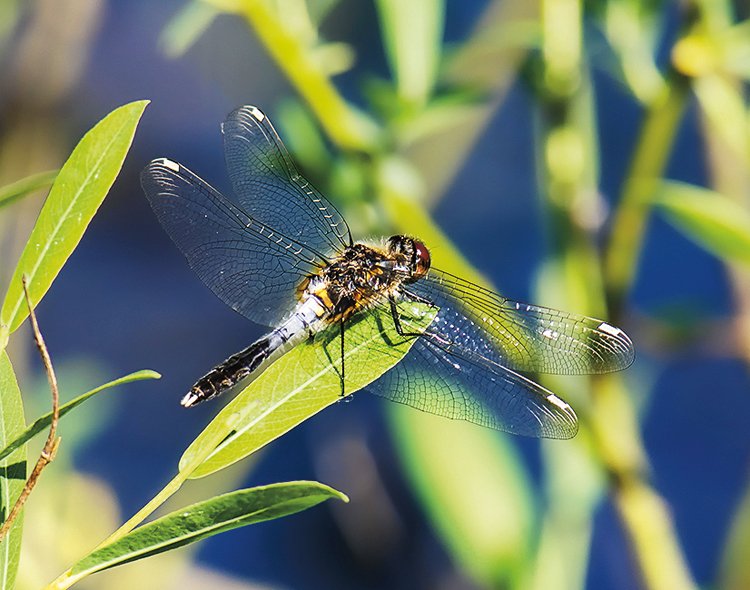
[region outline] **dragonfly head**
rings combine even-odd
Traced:
[[[429,251],[422,241],[402,235],[394,235],[389,238],[387,244],[388,253],[394,258],[394,270],[406,275],[405,282],[414,282],[425,276],[430,267],[431,259]]]

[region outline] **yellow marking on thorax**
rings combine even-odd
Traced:
[[[318,298],[314,298],[313,301],[315,301],[317,305],[315,305],[314,310],[314,312],[317,318],[321,318],[322,317],[328,313],[328,309],[323,305],[320,303]]]
[[[327,310],[331,311],[334,306],[327,288],[322,283],[314,290],[309,291],[310,294],[316,296]]]

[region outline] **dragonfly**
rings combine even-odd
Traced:
[[[575,436],[579,421],[570,404],[529,377],[534,374],[598,374],[626,369],[634,360],[634,344],[623,330],[602,320],[512,300],[433,266],[429,247],[415,236],[394,235],[378,243],[355,242],[343,216],[298,170],[268,117],[256,106],[243,106],[230,113],[222,125],[225,158],[234,194],[230,200],[183,165],[164,157],[151,161],[141,173],[141,183],[155,215],[197,275],[223,302],[251,321],[271,327],[270,332],[207,372],[180,401],[186,408],[215,397],[247,378],[257,376],[271,363],[302,342],[325,333],[340,341],[342,398],[345,378],[344,347],[348,326],[370,313],[386,319],[412,347],[393,367],[365,387],[371,392],[417,409],[519,435],[564,439]],[[433,311],[430,323],[415,330],[407,319],[415,305]]]

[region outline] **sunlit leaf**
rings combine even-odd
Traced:
[[[169,21],[161,33],[159,43],[165,54],[172,59],[182,56],[208,28],[212,24],[219,12],[218,8],[214,6],[199,0],[193,0],[181,7],[177,14]]]
[[[443,0],[411,0],[407,2],[396,0],[379,0],[375,3],[378,9],[387,56],[395,78],[399,96],[406,102],[421,105],[427,101],[435,85],[441,53],[445,7]]]
[[[57,169],[34,174],[0,188],[0,207],[5,206],[27,195],[39,190],[44,189],[52,185],[58,173]]]
[[[514,587],[510,578],[528,557],[533,514],[531,485],[514,448],[504,436],[493,431],[462,422],[448,420],[396,406],[389,408],[390,422],[406,474],[434,526],[455,559],[480,585],[488,587]],[[467,261],[434,222],[414,195],[419,195],[420,187],[412,169],[402,159],[382,159],[377,178],[377,191],[386,210],[399,232],[418,236],[438,252],[440,268],[486,286],[492,287]]]
[[[0,355],[0,445],[4,446],[22,432],[25,426],[21,395],[12,366],[6,352],[2,351]],[[0,519],[5,520],[24,487],[26,475],[26,448],[22,447],[0,462]],[[0,590],[10,590],[14,588],[20,554],[22,531],[22,513],[11,527],[7,535],[0,543]]]
[[[726,544],[723,551],[718,583],[715,587],[725,590],[743,590],[750,587],[750,563],[747,558],[750,551],[750,485],[746,485],[745,490],[737,508],[731,520],[730,530]]]
[[[627,85],[637,99],[646,104],[650,103],[662,90],[664,83],[655,59],[657,42],[662,38],[663,18],[655,3],[644,2],[639,0],[617,0],[603,3],[602,26],[608,42],[618,61],[623,82]]]
[[[422,140],[448,133],[451,129],[455,129],[471,123],[477,117],[477,98],[467,95],[458,95],[454,97],[443,97],[427,104],[422,111],[405,125],[401,131],[401,138],[406,146],[415,141]]]
[[[122,377],[104,384],[81,395],[69,402],[59,407],[59,414],[60,418],[96,394],[112,387],[136,381],[147,379],[157,379],[161,377],[158,373],[150,370],[142,370]],[[0,459],[3,459],[34,436],[47,429],[50,425],[53,413],[49,412],[36,420],[27,428],[11,439],[7,439],[2,446],[2,450],[0,450]]]
[[[232,492],[178,510],[136,529],[120,539],[93,552],[71,567],[70,578],[76,581],[90,574],[177,548],[232,529],[297,513],[332,498],[349,501],[344,494],[320,483],[308,481],[298,481],[275,484]]]
[[[14,272],[0,314],[0,322],[12,333],[28,315],[21,282],[22,275],[27,275],[30,298],[35,305],[40,301],[75,248],[118,174],[131,144],[138,122],[149,101],[137,101],[120,107],[109,114],[82,138],[61,170],[44,204]]]
[[[717,75],[705,75],[693,81],[692,86],[695,95],[708,123],[717,136],[730,148],[740,161],[750,164],[750,138],[746,122],[746,111],[745,100],[742,88],[729,82],[725,77]]]
[[[393,405],[389,406],[389,415],[406,474],[440,536],[461,565],[482,587],[512,587],[511,578],[519,573],[529,556],[534,509],[532,488],[518,455],[508,438],[499,435],[493,431],[462,422],[452,421]]]
[[[208,440],[224,439],[192,473],[191,477],[205,476],[244,458],[326,407],[341,399],[340,356],[338,330],[334,327],[313,341],[303,342],[272,365],[225,407],[187,449],[180,461],[180,470],[192,465],[194,456],[204,452]],[[366,386],[397,363],[411,348],[415,338],[405,338],[398,335],[390,317],[383,317],[375,310],[347,328],[345,342],[346,394],[350,394]],[[419,318],[411,321],[404,318],[402,322],[411,331],[423,330],[434,318],[435,310],[427,306],[414,303],[409,317]],[[227,416],[237,415],[238,419],[232,430],[225,431]]]
[[[310,45],[310,40],[300,35],[288,13],[281,13],[263,0],[203,0],[220,10],[239,11],[253,29],[257,37],[284,74],[308,104],[333,143],[345,149],[370,152],[380,140],[381,131],[371,118],[345,101],[333,84],[327,71],[321,67]]]
[[[716,192],[695,186],[676,182],[669,182],[664,185],[663,190],[659,192],[656,202],[669,221],[689,237],[716,256],[724,260],[746,263],[750,263],[750,213],[736,202]]]
[[[282,101],[278,109],[279,113],[277,118],[283,131],[282,135],[285,139],[285,144],[294,156],[295,162],[299,164],[308,177],[309,173],[322,176],[329,171],[332,158],[320,129],[309,110],[305,109],[299,101],[293,100]]]
[[[730,73],[743,78],[746,80],[750,79],[750,20],[745,20],[732,27],[717,36],[716,42],[720,45],[720,56],[722,69]]]
[[[320,24],[335,7],[339,4],[341,0],[307,0],[307,4],[310,16],[314,23]]]

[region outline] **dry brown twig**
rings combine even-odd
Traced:
[[[47,439],[34,468],[17,500],[5,521],[0,528],[0,541],[4,538],[14,522],[37,482],[42,470],[53,461],[59,445],[60,439],[56,434],[59,417],[59,393],[57,381],[49,354],[39,328],[27,287],[27,278],[24,274],[22,280],[25,296],[29,311],[29,315],[35,341],[44,365],[52,395],[52,418]]]

